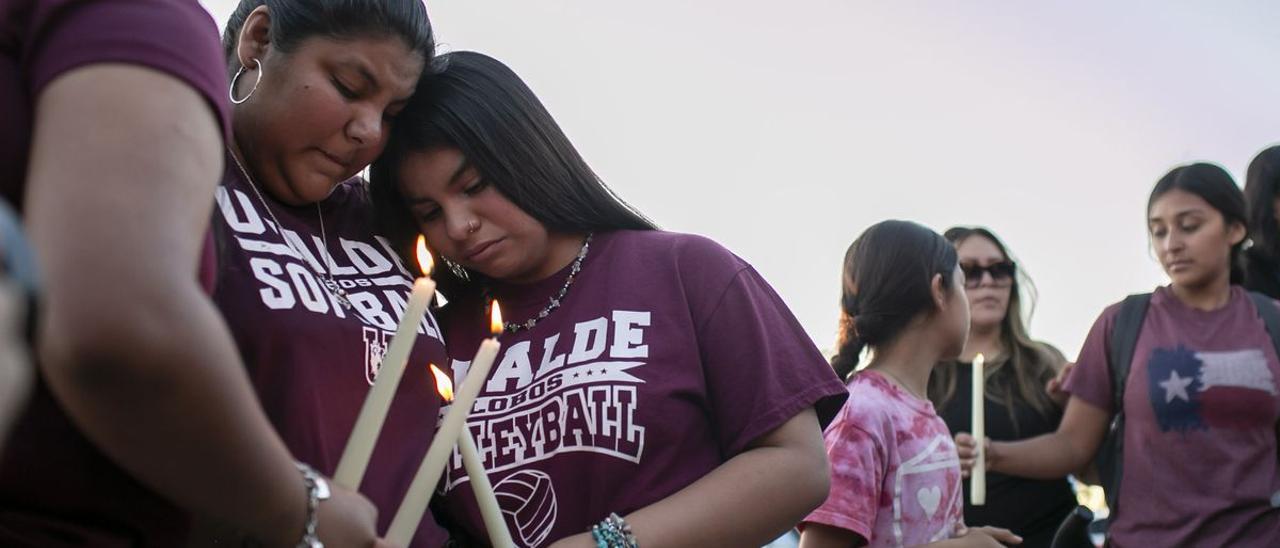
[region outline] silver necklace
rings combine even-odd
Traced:
[[[532,329],[541,320],[545,318],[561,306],[561,302],[567,294],[581,268],[583,262],[589,251],[589,245],[594,233],[588,233],[581,248],[572,264],[569,275],[556,295],[550,298],[548,305],[541,310],[538,314],[522,323],[514,323],[508,322],[504,323],[504,331],[510,333]]]
[[[303,253],[295,247],[290,240],[284,233],[284,226],[277,218],[255,182],[233,151],[230,155],[256,196],[275,224],[280,235],[289,249],[300,259],[304,258]],[[320,281],[336,298],[345,309],[351,310],[353,306],[347,293],[336,281],[331,273],[327,269],[315,268],[316,272],[320,275]],[[323,247],[318,260],[322,262],[326,254],[329,253],[323,215],[319,203],[315,203],[319,221]]]

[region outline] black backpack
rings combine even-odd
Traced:
[[[1111,514],[1109,521],[1113,521],[1117,510],[1118,494],[1123,474],[1124,390],[1139,336],[1151,297],[1151,293],[1130,295],[1123,301],[1111,332],[1110,345],[1108,349],[1108,363],[1112,381],[1113,395],[1113,417],[1106,435],[1098,451],[1095,461]],[[1271,297],[1255,292],[1248,293],[1270,336],[1277,355],[1280,356],[1280,311]],[[1276,432],[1280,436],[1280,423]]]

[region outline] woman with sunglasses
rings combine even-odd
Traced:
[[[982,353],[986,359],[986,429],[992,439],[1015,440],[1055,431],[1061,418],[1065,395],[1046,391],[1046,386],[1066,361],[1057,349],[1029,337],[1023,316],[1021,284],[1031,282],[1019,272],[1006,247],[995,234],[984,228],[953,227],[943,235],[956,249],[965,281],[971,320],[967,341],[959,359],[938,365],[930,379],[928,395],[952,433],[971,431],[971,373],[973,357]],[[1022,546],[1048,547],[1059,523],[1076,505],[1067,479],[1035,480],[994,473],[988,475],[988,503],[982,507],[969,504],[967,481],[965,485],[964,522],[979,523],[1008,529],[1023,537]]]
[[[1280,417],[1280,362],[1258,305],[1273,306],[1275,301],[1256,299],[1238,285],[1242,276],[1236,264],[1248,231],[1244,196],[1225,169],[1202,162],[1173,169],[1153,187],[1145,214],[1151,244],[1171,283],[1152,292],[1134,340],[1115,328],[1129,323],[1131,305],[1117,304],[1106,309],[1090,331],[1065,388],[1070,397],[1058,430],[1028,440],[989,442],[986,460],[990,470],[1023,477],[1058,478],[1087,464],[1093,457],[1120,457],[1123,474],[1112,510],[1109,542],[1115,546],[1273,546],[1280,537],[1280,467],[1277,461],[1277,421]],[[1117,408],[1109,353],[1123,339],[1133,350]],[[1109,425],[1118,414],[1124,419],[1120,444],[1107,444],[1108,454],[1098,454]],[[956,438],[963,457],[973,454],[971,440]]]

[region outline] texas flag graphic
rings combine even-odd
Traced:
[[[1222,352],[1195,352],[1183,347],[1172,349],[1157,348],[1152,354],[1148,366],[1148,392],[1157,422],[1163,432],[1227,428],[1232,429],[1271,428],[1276,405],[1277,386],[1263,351],[1256,349]]]

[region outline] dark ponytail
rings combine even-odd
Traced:
[[[1172,190],[1181,190],[1200,197],[1223,216],[1225,228],[1236,222],[1246,229],[1246,237],[1232,247],[1230,257],[1230,283],[1237,285],[1244,282],[1244,271],[1242,261],[1243,248],[1248,238],[1248,231],[1250,226],[1244,194],[1228,172],[1220,166],[1204,162],[1185,165],[1174,168],[1159,180],[1150,194],[1147,211],[1150,212],[1151,208],[1160,197]]]
[[[859,337],[855,322],[857,310],[856,298],[849,299],[846,292],[846,297],[842,299],[842,309],[839,330],[839,345],[836,353],[831,359],[831,365],[841,379],[847,378],[856,368],[861,354],[866,345]]]
[[[846,253],[843,267],[840,329],[838,350],[831,360],[832,366],[841,378],[847,378],[856,368],[864,348],[879,346],[894,340],[909,323],[920,314],[933,311],[935,307],[931,287],[933,275],[941,275],[945,287],[951,287],[953,274],[957,264],[957,255],[953,246],[939,234],[915,222],[890,220],[872,226],[856,239]]]

